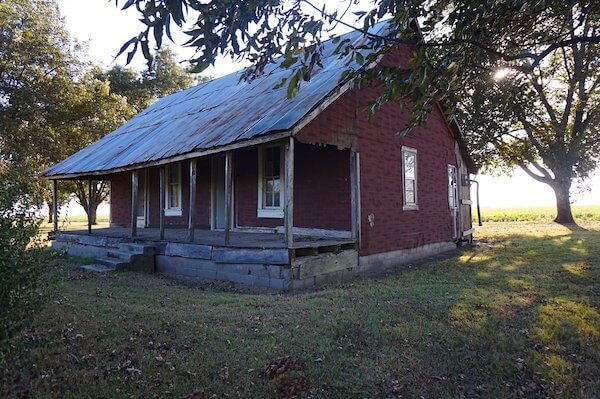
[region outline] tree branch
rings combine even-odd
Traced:
[[[550,185],[550,180],[543,176],[541,176],[535,173],[528,168],[524,162],[520,161],[519,163],[518,161],[518,166],[529,175],[529,176],[538,181]]]

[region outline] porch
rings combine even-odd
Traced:
[[[356,153],[349,149],[297,143],[291,138],[204,156],[186,158],[140,168],[120,171],[101,176],[87,176],[90,193],[93,180],[103,178],[110,181],[110,227],[93,228],[89,219],[87,229],[59,231],[56,213],[54,247],[74,255],[92,257],[108,271],[123,268],[156,272],[176,278],[200,278],[229,281],[284,290],[308,287],[357,271],[358,265],[359,218],[358,161]]]
[[[357,244],[359,237],[358,155],[350,149],[340,150],[332,146],[320,146],[298,143],[292,138],[259,145],[192,158],[97,176],[87,176],[88,190],[88,210],[94,206],[91,202],[94,181],[105,180],[110,182],[110,223],[108,228],[95,228],[89,219],[87,229],[73,233],[126,239],[216,245],[226,247],[299,249],[332,245]],[[59,216],[55,208],[54,221],[55,234],[59,234]],[[57,198],[58,182],[54,179],[54,194]]]
[[[136,237],[131,237],[130,229],[119,227],[98,228],[90,235],[85,229],[57,233],[52,244],[53,248],[64,251],[74,256],[94,257],[96,263],[87,267],[97,271],[125,269],[159,273],[173,278],[218,280],[257,286],[282,291],[312,287],[326,282],[337,281],[357,274],[359,263],[355,240],[339,238],[296,235],[293,246],[289,247],[284,240],[284,234],[275,232],[251,232],[231,231],[228,244],[224,245],[225,231],[198,230],[190,243],[186,229],[170,229],[165,232],[165,238],[161,239],[159,229],[153,228],[140,229]]]
[[[319,248],[337,246],[343,249],[355,248],[356,240],[349,238],[342,238],[304,235],[296,234],[292,245],[288,248],[285,238],[285,234],[277,232],[277,228],[260,232],[250,230],[246,231],[233,230],[229,234],[229,243],[225,246],[225,231],[219,230],[196,230],[192,241],[190,241],[188,231],[182,228],[165,229],[163,239],[159,228],[150,228],[138,229],[135,237],[131,237],[131,229],[123,227],[105,227],[94,229],[91,235],[85,230],[75,230],[60,232],[59,235],[70,235],[116,239],[126,242],[152,242],[158,245],[169,243],[182,243],[234,248],[279,249],[286,248],[300,252],[309,252],[310,248],[318,252]]]

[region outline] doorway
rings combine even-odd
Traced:
[[[147,219],[148,214],[147,209],[147,174],[145,169],[139,171],[138,178],[138,195],[137,214],[136,223],[138,228],[144,228],[148,226]]]

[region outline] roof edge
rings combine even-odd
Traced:
[[[140,169],[154,166],[158,166],[181,161],[220,153],[230,151],[235,149],[252,147],[261,144],[283,139],[292,135],[291,130],[276,132],[268,132],[259,137],[226,145],[198,151],[193,151],[167,158],[162,158],[158,160],[128,165],[120,167],[103,170],[91,171],[78,173],[49,175],[44,172],[39,173],[38,177],[45,180],[68,180],[86,177],[99,176]]]

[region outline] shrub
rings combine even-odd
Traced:
[[[22,328],[27,325],[34,311],[40,306],[43,297],[40,281],[41,269],[40,258],[41,246],[38,238],[39,221],[35,213],[40,203],[35,191],[31,176],[25,177],[5,164],[0,164],[0,322],[0,364],[12,337]]]

